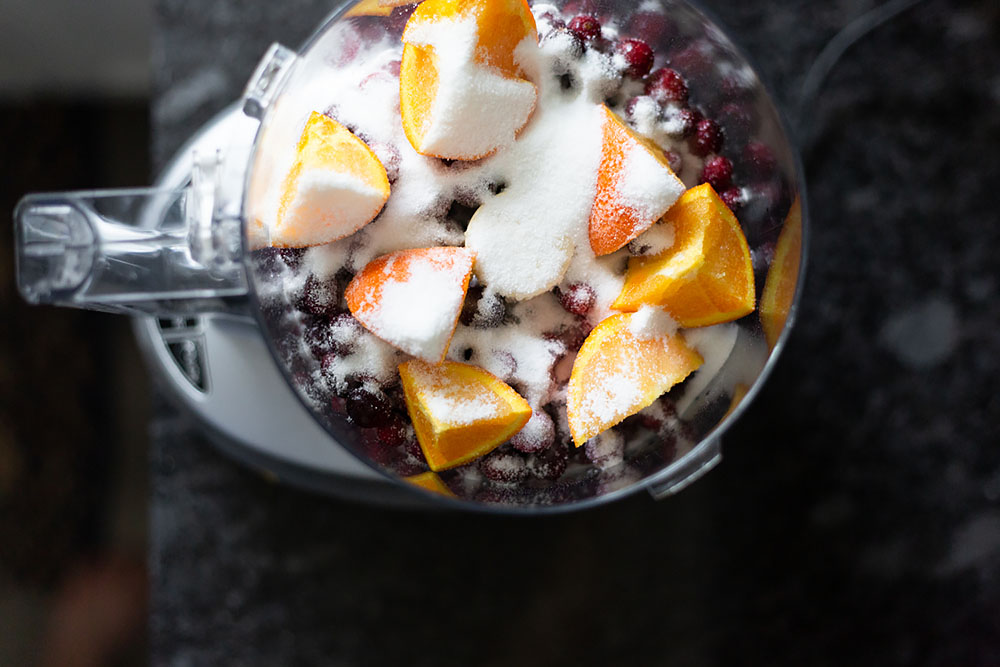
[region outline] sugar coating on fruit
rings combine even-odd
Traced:
[[[302,169],[292,185],[278,220],[274,236],[283,240],[283,245],[315,245],[346,236],[374,217],[384,203],[384,194],[354,175],[338,173],[319,168]]]
[[[393,253],[373,262],[354,278],[346,293],[351,312],[363,325],[379,337],[411,355],[434,363],[443,359],[463,305],[473,259],[472,252],[456,248],[429,248]]]
[[[517,131],[525,124],[535,106],[536,96],[535,86],[528,81],[510,78],[491,68],[482,65],[474,58],[478,40],[478,27],[475,15],[463,19],[411,22],[406,31],[406,43],[432,50],[438,76],[436,93],[422,132],[420,152],[429,155],[464,159],[486,155],[513,142]]]
[[[420,388],[420,400],[427,413],[440,423],[456,426],[461,426],[494,419],[504,414],[507,409],[507,404],[500,395],[479,384],[455,381],[454,377],[448,374],[445,367],[422,364],[409,364],[408,368],[414,384]]]
[[[671,336],[677,332],[678,324],[664,309],[652,306],[642,306],[629,318],[628,331],[635,337],[642,340],[659,338],[667,336]]]
[[[677,177],[651,154],[649,149],[637,143],[630,146],[626,154],[617,190],[618,206],[635,210],[638,218],[654,222],[658,220],[680,196],[684,191],[684,185]]]

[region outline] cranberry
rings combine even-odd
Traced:
[[[675,151],[667,149],[663,151],[670,168],[675,174],[680,172],[683,167],[683,159],[681,155]]]
[[[584,41],[590,41],[595,39],[601,35],[601,23],[596,17],[588,15],[579,15],[570,20],[568,24],[568,29]]]
[[[383,467],[391,467],[396,457],[396,453],[393,448],[385,443],[378,433],[378,429],[366,428],[362,430],[361,437],[362,450],[367,457],[377,464]]]
[[[393,76],[398,77],[400,73],[401,64],[401,60],[395,59],[390,61],[384,65],[383,69],[388,72]]]
[[[584,41],[578,34],[570,30],[564,24],[554,29],[545,35],[542,39],[542,44],[554,40],[564,40],[565,44],[562,47],[570,58],[577,59],[582,57],[586,49]]]
[[[335,395],[330,398],[330,407],[334,414],[341,415],[347,415],[346,400],[339,396]]]
[[[676,25],[663,13],[655,12],[639,12],[633,16],[629,23],[628,33],[635,35],[648,43],[660,45],[674,38],[677,33]]]
[[[594,465],[603,470],[611,468],[621,463],[624,455],[624,437],[615,430],[608,430],[588,440],[583,447],[586,456]]]
[[[718,192],[723,191],[731,185],[733,174],[733,164],[728,158],[721,156],[715,156],[706,161],[702,170],[699,183],[708,183]]]
[[[524,458],[515,452],[495,450],[479,460],[478,467],[485,477],[494,481],[506,483],[514,483],[522,481],[527,475],[528,471]]]
[[[676,70],[669,68],[662,68],[650,74],[645,86],[645,94],[650,96],[662,104],[669,101],[675,101],[683,103],[687,101],[689,93],[687,85],[684,79]]]
[[[771,148],[765,144],[757,141],[752,141],[745,146],[743,153],[743,157],[747,164],[751,166],[754,171],[756,176],[768,176],[772,174],[777,166],[777,161]]]
[[[690,108],[680,108],[672,115],[678,126],[677,136],[681,138],[687,138],[693,135],[698,123],[703,119],[697,111]]]
[[[395,417],[392,404],[382,391],[368,389],[360,387],[350,391],[346,398],[346,407],[348,415],[354,423],[362,427],[371,428],[393,424]]]
[[[297,309],[308,314],[319,316],[331,316],[340,312],[338,303],[339,297],[335,280],[321,280],[311,275],[306,281],[303,291],[295,303]]]
[[[375,427],[375,432],[378,438],[385,446],[395,448],[402,448],[407,444],[408,440],[406,427],[401,423],[397,422],[391,424]]]
[[[550,480],[556,480],[564,473],[568,465],[569,447],[564,441],[551,446],[547,449],[534,455],[529,459],[528,466],[529,471],[535,478]]]
[[[691,142],[691,148],[692,152],[699,156],[703,157],[719,151],[723,144],[723,137],[722,130],[716,122],[710,119],[702,119],[697,123],[694,136]]]
[[[654,61],[654,52],[646,42],[638,39],[625,39],[617,43],[616,49],[618,53],[622,55],[627,65],[627,73],[634,78],[641,78],[651,71]]]
[[[469,287],[460,318],[463,325],[479,328],[493,328],[501,326],[506,318],[507,310],[504,298],[492,292],[486,293],[484,288],[480,285]]]
[[[391,144],[382,142],[374,142],[368,145],[382,163],[386,171],[388,181],[391,184],[395,183],[398,178],[402,159],[401,153],[397,147]]]
[[[742,188],[737,187],[727,189],[721,193],[720,197],[725,204],[731,211],[735,212],[741,208],[743,204],[743,197]]]
[[[416,8],[418,3],[410,4],[394,7],[391,12],[388,18],[388,27],[391,32],[398,34],[402,33],[408,20]]]
[[[585,316],[592,308],[596,299],[596,293],[592,286],[585,283],[573,283],[565,289],[556,288],[556,293],[562,307],[569,313],[580,316]]]
[[[754,123],[754,119],[752,115],[745,105],[733,102],[723,105],[716,116],[721,126],[725,128],[727,135],[737,139],[737,141],[744,141],[749,135],[753,128]]]
[[[550,11],[545,11],[539,17],[539,19],[547,21],[554,29],[564,28],[566,24],[558,15]]]
[[[551,447],[555,439],[555,427],[552,418],[543,410],[535,410],[531,418],[524,428],[512,437],[510,443],[516,450],[526,453],[536,453]]]
[[[701,45],[695,43],[683,49],[676,51],[669,56],[668,60],[672,66],[690,76],[695,76],[703,74],[710,70],[712,66],[710,59],[703,53]]]

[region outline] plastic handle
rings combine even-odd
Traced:
[[[120,313],[172,315],[200,312],[244,312],[247,281],[242,261],[240,217],[221,215],[214,202],[215,176],[212,160],[195,167],[190,185],[180,190],[135,189],[26,195],[14,212],[18,288],[28,303],[49,304]]]

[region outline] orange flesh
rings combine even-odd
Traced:
[[[767,342],[770,348],[774,347],[786,323],[791,307],[797,284],[801,258],[801,203],[797,197],[790,210],[776,244],[775,255],[767,275],[760,305],[760,318]]]
[[[673,174],[662,150],[624,124],[612,111],[602,105],[605,116],[603,127],[602,157],[598,172],[596,195],[589,222],[589,236],[592,249],[597,256],[602,256],[616,251],[645,231],[656,221],[641,219],[635,209],[621,206],[616,193],[623,174],[627,153],[640,147],[649,152],[664,169]]]
[[[738,222],[708,183],[687,190],[662,220],[673,225],[675,237],[673,247],[656,256],[630,259],[624,287],[612,307],[618,310],[633,311],[645,304],[664,306],[682,327],[699,327],[735,320],[753,311],[755,306],[754,279],[748,244]]]
[[[517,433],[529,421],[532,411],[528,403],[509,386],[485,370],[466,364],[445,361],[438,366],[414,359],[399,366],[408,411],[414,426],[418,441],[431,470],[436,472],[457,466],[485,455]],[[462,419],[462,410],[476,407],[470,419]]]
[[[404,478],[405,481],[431,492],[450,497],[455,497],[455,495],[442,481],[437,474],[432,471],[426,472]]]
[[[580,446],[590,439],[653,403],[658,397],[683,380],[703,363],[702,357],[677,334],[646,338],[639,338],[629,330],[632,313],[620,313],[603,320],[586,339],[575,360],[568,388],[567,413],[571,433],[576,446]],[[623,389],[628,398],[622,399]]]

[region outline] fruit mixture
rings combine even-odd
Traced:
[[[756,290],[752,254],[735,212],[751,202],[751,188],[739,185],[731,157],[774,171],[774,157],[762,142],[727,147],[731,132],[693,103],[683,65],[696,45],[674,51],[669,59],[652,49],[669,38],[670,20],[656,4],[644,5],[622,21],[576,2],[562,8],[516,0],[427,0],[417,4],[369,0],[354,7],[321,74],[308,79],[308,94],[284,103],[290,119],[265,135],[251,184],[250,228],[256,289],[269,331],[303,395],[335,432],[347,433],[372,462],[430,491],[488,502],[552,503],[618,489],[666,465],[694,443],[681,411],[723,365],[735,345],[736,321],[756,311]],[[749,85],[753,75],[733,67],[733,86]]]

